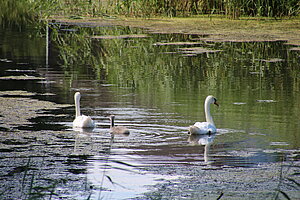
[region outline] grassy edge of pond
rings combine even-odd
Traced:
[[[77,24],[86,23],[99,26],[110,25],[118,25],[143,28],[156,33],[177,33],[210,35],[207,39],[209,41],[224,42],[228,41],[239,42],[264,41],[274,41],[283,40],[292,45],[300,46],[300,16],[294,18],[277,20],[269,18],[252,18],[246,17],[239,20],[233,20],[218,16],[211,16],[201,15],[203,16],[169,18],[165,17],[153,18],[138,18],[119,16],[115,18],[97,18],[87,17],[75,19],[67,16],[51,16],[50,19],[60,22],[73,23]]]

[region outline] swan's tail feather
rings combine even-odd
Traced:
[[[196,126],[189,126],[188,133],[192,135],[195,134],[199,134],[200,129]]]

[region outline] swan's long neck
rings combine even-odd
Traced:
[[[75,97],[75,105],[76,117],[80,116],[81,115],[80,110],[80,98],[77,94]]]
[[[206,98],[204,107],[205,109],[205,113],[206,121],[214,125],[214,122],[212,117],[210,113],[210,103],[208,98],[207,100]]]

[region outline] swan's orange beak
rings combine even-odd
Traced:
[[[219,105],[216,101],[213,103],[219,107]]]

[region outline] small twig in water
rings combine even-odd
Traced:
[[[224,194],[223,192],[222,192],[217,199],[218,200],[220,200]]]

